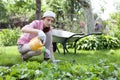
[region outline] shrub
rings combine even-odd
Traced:
[[[94,50],[107,49],[119,48],[120,47],[120,43],[119,39],[111,36],[101,35],[99,36],[91,35],[89,36],[88,36],[79,40],[78,45],[78,49],[90,50]]]
[[[15,28],[13,29],[3,29],[0,33],[0,41],[1,45],[7,46],[11,46],[16,45],[18,37],[19,37],[20,33],[20,29],[19,28]]]

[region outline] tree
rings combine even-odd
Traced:
[[[56,12],[58,16],[60,13],[60,16],[64,15],[63,20],[66,21],[64,19],[66,18],[64,18],[67,14],[68,18],[67,16],[68,20],[70,16],[70,20],[73,21],[73,17],[74,19],[73,14],[75,15],[77,13],[78,15],[78,10],[79,12],[82,7],[84,9],[84,13],[83,11],[86,21],[87,24],[86,31],[87,34],[93,32],[94,30],[94,17],[92,11],[91,4],[90,0],[67,0],[61,1],[53,0],[48,1],[50,2],[50,7],[52,7],[55,11],[56,9]],[[60,12],[57,13],[58,10]],[[73,26],[73,23],[72,24]]]
[[[7,11],[5,7],[4,2],[1,0],[0,1],[0,22],[7,22],[7,18],[6,20],[7,16]]]
[[[35,1],[33,0],[7,0],[5,1],[6,0],[3,1],[5,6],[4,6],[6,10],[7,15],[6,13],[6,15],[9,17],[5,18],[8,20],[8,24],[11,25],[8,27],[13,27],[18,26],[23,27],[23,25],[27,23],[29,20],[35,13],[34,14],[35,8]]]
[[[41,0],[36,0],[36,19],[39,19],[37,20],[41,19],[40,14],[41,16]]]
[[[109,24],[111,29],[110,33],[113,32],[115,37],[118,37],[120,40],[120,11],[116,12],[112,14],[111,15],[111,23],[107,23]]]
[[[72,22],[75,14],[77,15],[81,8],[81,4],[77,2],[79,1],[76,0],[64,0],[63,3],[63,5],[64,13],[68,15],[68,19],[70,16],[70,19]]]
[[[87,35],[88,34],[92,32],[94,32],[94,19],[92,11],[91,4],[90,0],[78,0],[78,1],[82,6],[84,10],[84,13],[87,25],[86,30]]]

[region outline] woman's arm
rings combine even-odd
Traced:
[[[22,32],[27,33],[33,33],[38,34],[40,30],[32,28],[28,25],[25,25],[21,30]]]

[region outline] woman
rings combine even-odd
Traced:
[[[49,53],[45,52],[44,55],[44,60],[49,60],[50,58],[51,56],[51,58],[53,61],[53,62],[55,61],[52,47],[52,29],[51,24],[54,22],[55,18],[55,13],[51,11],[46,11],[43,15],[42,20],[35,20],[29,24],[24,26],[21,30],[21,31],[25,33],[19,38],[17,43],[18,45],[18,51],[20,52],[21,56],[21,57],[24,61],[29,59],[30,57],[35,56],[40,54],[42,52],[39,50],[34,50],[36,51],[31,50],[29,43],[31,39],[32,39],[37,36],[41,39],[42,39],[43,43],[44,43],[46,48],[50,51],[50,56]]]

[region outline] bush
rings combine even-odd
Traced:
[[[18,37],[19,37],[20,33],[20,29],[19,28],[15,28],[13,29],[3,29],[0,33],[0,41],[1,45],[7,46],[11,46],[16,45]]]
[[[89,36],[88,36],[79,40],[78,45],[78,49],[90,50],[94,50],[107,49],[119,48],[120,47],[120,43],[119,39],[111,36],[101,35],[99,36],[91,35]]]

